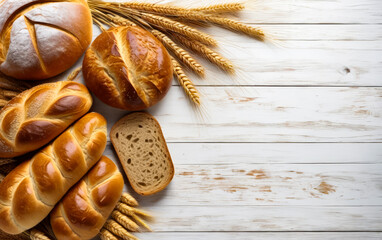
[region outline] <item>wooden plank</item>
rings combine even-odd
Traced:
[[[240,240],[256,239],[267,240],[279,239],[290,240],[302,239],[309,240],[323,240],[321,239],[329,240],[348,239],[348,240],[371,239],[382,239],[382,232],[153,232],[151,233],[136,233],[135,235],[140,238],[147,240],[156,240],[160,239],[173,240],[192,240],[196,239],[201,240],[212,240],[216,239],[223,240],[233,240],[231,239]]]
[[[176,175],[166,190],[156,195],[143,197],[134,195],[140,202],[142,206],[195,206],[200,205],[207,206],[222,205],[227,206],[238,205],[253,206],[262,205],[266,206],[279,205],[324,206],[339,205],[343,206],[366,205],[381,205],[382,199],[382,164],[260,164],[198,165],[180,165],[176,163],[178,159],[173,157],[175,163]]]
[[[240,15],[240,19],[245,22],[252,23],[339,23],[382,23],[382,15],[380,11],[382,4],[379,0],[367,0],[362,2],[355,0],[338,0],[334,1],[318,0],[291,0],[287,1],[277,0],[263,0],[251,1],[244,1],[246,5],[246,9]],[[207,5],[228,2],[244,2],[241,0],[224,0],[203,2],[196,0],[177,1],[173,0],[162,0],[161,3],[169,3],[180,6],[186,7],[207,6]],[[143,2],[158,2],[155,0],[146,0]]]
[[[382,207],[359,207],[355,206],[351,207],[336,206],[330,207],[294,206],[152,206],[148,208],[153,212],[156,217],[156,221],[150,225],[155,232],[175,232],[179,231],[183,232],[206,231],[227,231],[231,232],[248,231],[382,231]],[[210,198],[215,198],[211,194]]]
[[[382,128],[382,88],[336,88],[254,87],[237,88],[229,87],[198,87],[203,96],[203,119],[199,118],[197,113],[193,110],[183,92],[179,87],[173,87],[166,98],[156,106],[150,108],[149,112],[159,120],[168,142],[382,142]],[[109,107],[95,99],[93,109],[106,117],[109,123],[114,123],[127,112]],[[108,124],[109,131],[113,124]]]
[[[369,164],[382,163],[382,143],[181,143],[172,142],[167,144],[172,157],[175,160],[177,165],[217,165],[240,164],[340,164],[344,163],[351,164]],[[114,158],[116,157],[112,145],[108,144],[104,154]]]

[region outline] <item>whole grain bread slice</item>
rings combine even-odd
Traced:
[[[156,119],[148,113],[142,112],[134,112],[124,117],[114,124],[110,133],[110,138],[129,181],[133,189],[139,194],[144,195],[148,195],[156,193],[164,189],[170,182],[174,175],[174,166],[164,137],[160,126]]]

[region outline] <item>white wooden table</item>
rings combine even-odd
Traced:
[[[382,24],[382,0],[259,0],[248,2],[250,8],[240,14],[240,19],[253,25],[262,27],[281,41],[281,46],[269,45],[216,28],[207,29],[220,42],[220,51],[234,62],[238,69],[236,77],[229,77],[202,60],[207,69],[207,78],[202,80],[192,76],[203,96],[203,118],[199,117],[191,107],[182,90],[175,81],[167,97],[159,104],[147,111],[156,117],[162,126],[176,169],[176,174],[172,182],[166,190],[153,196],[143,197],[136,196],[144,209],[152,211],[156,217],[156,222],[151,224],[155,232],[137,234],[140,238],[148,240],[223,239],[382,239]],[[96,99],[93,110],[103,113],[108,119],[108,128],[126,113],[106,106]],[[183,6],[222,2],[224,1],[175,1]],[[109,143],[105,154],[116,161],[116,155]]]

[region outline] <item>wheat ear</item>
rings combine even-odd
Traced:
[[[133,221],[128,217],[124,215],[120,212],[116,210],[114,210],[111,215],[112,218],[114,219],[125,228],[129,230],[130,231],[135,232],[139,231],[139,226]]]
[[[245,8],[243,4],[241,3],[226,3],[224,4],[210,5],[210,6],[194,8],[189,9],[189,10],[194,11],[201,11],[205,13],[215,13],[213,14],[220,13],[230,13],[243,10]]]
[[[155,25],[181,34],[191,39],[197,40],[207,45],[216,46],[218,42],[209,35],[196,29],[186,25],[170,19],[166,17],[158,16],[153,14],[145,13],[141,13],[140,16],[142,18],[148,22]]]
[[[68,81],[74,81],[75,79],[81,71],[82,69],[82,67],[79,67],[77,68],[72,72],[68,75],[67,80]]]
[[[135,23],[127,19],[117,15],[113,15],[109,14],[107,15],[110,20],[111,21],[116,24],[122,26],[138,26]]]
[[[104,228],[103,227],[100,231],[100,239],[103,240],[118,240],[118,238],[114,236],[111,232]]]
[[[137,10],[162,14],[167,15],[171,15],[177,12],[182,11],[189,11],[185,8],[167,5],[154,4],[150,3],[132,2],[126,2],[124,3],[113,3],[111,4],[117,6],[121,6]]]
[[[130,233],[119,224],[113,220],[110,219],[105,223],[104,227],[112,233],[119,237],[120,237],[125,240],[137,240],[139,239]]]
[[[126,204],[133,207],[137,207],[139,205],[137,200],[129,194],[125,192],[123,192],[121,197],[121,201]]]
[[[199,106],[200,104],[200,95],[193,83],[186,75],[183,70],[180,64],[173,58],[172,57],[173,71],[175,76],[185,92],[189,98],[195,105]]]
[[[34,229],[32,229],[30,233],[30,239],[33,240],[50,240],[50,238],[48,237],[42,232],[38,230]]]
[[[248,35],[249,36],[257,39],[261,41],[265,41],[265,36],[264,31],[260,28],[256,28],[243,23],[238,21],[227,18],[212,16],[208,16],[207,19],[210,22],[218,25],[224,28],[231,30]]]
[[[161,32],[157,30],[151,30],[152,34],[163,43],[164,46],[173,52],[173,53],[181,62],[199,75],[204,77],[205,72],[204,68],[186,51],[180,47],[173,41],[171,39]]]
[[[172,36],[179,42],[186,47],[206,58],[211,62],[215,64],[223,70],[229,73],[233,74],[235,71],[233,64],[227,59],[220,55],[220,54],[209,48],[205,45],[201,43],[196,41],[192,41],[177,34],[173,34]]]
[[[115,208],[116,209],[124,214],[128,216],[133,216],[135,213],[133,208],[123,203],[119,202],[118,202]]]

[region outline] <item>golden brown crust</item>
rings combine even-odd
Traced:
[[[150,33],[138,27],[124,27],[112,28],[98,36],[86,53],[83,63],[83,71],[86,84],[93,93],[104,102],[109,105],[118,108],[129,110],[139,110],[147,108],[154,105],[164,97],[170,88],[172,79],[172,65],[169,54],[161,43]]]
[[[92,104],[92,100],[90,95],[85,86],[79,83],[67,82],[52,83],[42,84],[21,93],[11,100],[0,112],[0,156],[6,158],[18,156],[37,149],[48,143],[68,127],[70,124],[83,115],[89,110]]]
[[[108,158],[103,156],[95,166],[65,195],[50,214],[50,220],[53,231],[58,240],[68,239],[68,236],[77,236],[72,239],[90,239],[97,235],[120,198],[124,184],[122,176],[115,164]]]
[[[92,21],[91,14],[86,2],[82,0],[72,1],[54,1],[48,2],[33,0],[3,0],[0,7],[4,10],[0,12],[0,71],[7,75],[18,79],[35,80],[48,78],[56,75],[64,71],[74,64],[86,49],[90,43],[92,38]]]
[[[89,113],[76,122],[75,124],[54,140],[54,142],[43,149],[35,155],[32,159],[24,162],[8,174],[0,184],[0,215],[4,217],[0,222],[0,229],[11,234],[18,234],[36,225],[47,216],[54,206],[71,187],[97,162],[106,146],[106,120],[99,113]],[[78,130],[82,138],[78,139],[74,133]],[[90,144],[95,146],[99,149],[96,151],[88,147]]]

